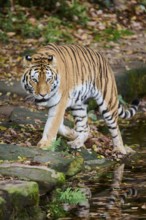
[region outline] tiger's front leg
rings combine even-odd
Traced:
[[[73,139],[77,138],[78,134],[76,131],[76,130],[64,125],[63,121],[62,121],[61,125],[60,125],[58,133],[63,136],[67,138],[69,140],[75,140]]]
[[[75,131],[76,131],[78,135],[77,136],[73,141],[69,141],[68,143],[71,147],[72,148],[77,149],[83,146],[84,146],[85,141],[88,139],[90,130],[88,124],[87,107],[87,105],[81,104],[83,105],[78,105],[73,107],[72,109],[72,113],[75,119]]]
[[[54,140],[56,140],[56,137],[61,123],[64,116],[65,111],[67,102],[66,100],[60,100],[59,103],[56,104],[49,108],[48,118],[46,123],[45,126],[43,133],[42,139],[38,142],[37,146],[38,146],[43,149],[45,149],[49,148]]]

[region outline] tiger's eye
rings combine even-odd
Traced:
[[[52,61],[53,60],[53,56],[51,55],[48,56],[48,61]]]
[[[28,55],[25,56],[25,57],[27,61],[31,61],[32,59],[32,57]]]
[[[33,78],[31,80],[36,83],[38,82],[37,79]]]

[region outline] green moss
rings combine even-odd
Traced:
[[[129,92],[128,91],[128,96],[131,97],[135,98],[136,97],[141,97],[145,96],[146,92],[145,88],[146,82],[146,68],[139,68],[141,69],[136,69],[127,71],[127,88]]]
[[[18,186],[16,183],[16,185],[12,185],[8,187],[6,187],[6,189],[10,195],[11,201],[12,202],[14,207],[18,209],[19,207],[20,209],[23,208],[26,204],[28,207],[28,205],[32,206],[40,204],[39,203],[39,193],[38,184],[34,182],[29,182]]]
[[[26,220],[32,220],[36,219],[37,220],[42,220],[46,218],[44,218],[45,212],[44,214],[38,206],[33,206],[35,207],[27,207],[27,209],[24,209],[20,211],[22,212],[15,213],[15,217],[13,214],[10,219],[11,220],[15,220],[13,219],[18,220],[23,220],[21,219]]]
[[[65,180],[65,175],[64,174],[60,172],[59,174],[58,172],[58,181],[61,185],[62,184],[64,183],[66,179]]]
[[[54,178],[58,179],[57,180],[58,185],[59,184],[63,184],[65,181],[65,177],[64,173],[60,172],[57,172],[53,170],[52,171],[51,177]]]
[[[6,202],[4,198],[0,197],[0,219],[3,219],[4,213],[6,210]]]
[[[84,159],[80,156],[81,157],[76,157],[70,164],[66,173],[67,176],[73,176],[79,172],[81,171],[84,166]]]

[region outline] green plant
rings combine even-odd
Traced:
[[[141,97],[145,96],[146,92],[145,88],[146,82],[146,68],[139,68],[141,69],[136,69],[127,71],[127,80],[126,84],[127,82],[128,97],[132,97],[133,98],[137,97]]]
[[[121,104],[126,105],[127,104],[124,100],[122,96],[123,95],[118,95],[118,99]]]
[[[113,5],[113,1],[111,0],[94,0],[94,3],[96,3],[100,5],[100,6],[104,8],[107,7],[108,8],[112,6]]]
[[[12,13],[9,12],[5,17],[1,12],[0,15],[0,29],[6,32],[11,31],[13,31],[14,27],[12,19]]]
[[[126,29],[122,29],[120,30],[112,28],[109,28],[105,30],[105,35],[106,35],[108,40],[111,41],[116,41],[120,39],[120,38],[124,36],[128,36],[133,34],[134,33]]]
[[[86,7],[83,5],[77,0],[73,0],[70,4],[66,5],[66,7],[64,8],[62,8],[61,13],[62,11],[62,15],[65,15],[63,16],[67,18],[67,19],[76,21],[77,23],[79,22],[81,24],[86,24],[86,23],[88,20],[87,12],[86,11]]]
[[[39,38],[41,36],[41,32],[37,26],[34,26],[28,23],[26,23],[23,25],[23,29],[22,27],[21,32],[22,36],[26,37],[35,38]]]
[[[82,192],[80,188],[77,188],[73,189],[69,187],[64,191],[59,190],[57,191],[58,195],[58,199],[61,201],[59,202],[66,203],[74,205],[78,205],[76,204],[84,202],[86,201],[86,197],[84,193]]]
[[[7,34],[4,32],[0,30],[0,41],[4,43],[7,43],[9,41],[8,38]]]
[[[48,43],[58,42],[62,41],[66,41],[71,43],[72,41],[72,37],[70,33],[69,32],[69,28],[64,25],[62,25],[62,21],[59,18],[55,17],[50,17],[48,21],[48,23],[45,27],[43,31],[43,35],[45,39],[45,42]]]
[[[49,150],[53,151],[53,152],[57,150],[57,149],[60,145],[61,143],[61,138],[56,139],[58,140],[53,141],[50,147],[49,146]]]
[[[76,205],[78,204],[86,201],[86,197],[84,193],[82,192],[80,188],[77,188],[73,189],[69,187],[64,191],[62,191],[62,190],[58,188],[53,194],[52,198],[53,198],[52,202],[48,205],[48,214],[49,218],[51,215],[51,219],[57,219],[59,217],[65,217],[67,213],[66,212],[61,204],[66,203],[70,204],[71,205]]]
[[[27,20],[25,13],[21,11],[13,12],[8,11],[6,15],[5,15],[1,13],[0,14],[0,27],[3,31],[7,32],[16,31],[19,27],[21,30],[22,26],[22,23],[25,23]]]
[[[66,215],[66,212],[63,208],[58,201],[55,201],[53,202],[48,206],[47,217],[51,218],[50,217],[52,218],[50,219],[57,219],[63,217],[67,216]]]
[[[39,10],[37,12],[32,8],[26,10],[18,5],[12,13],[9,9],[5,8],[5,14],[0,12],[0,30],[5,33],[8,32],[14,32],[16,36],[17,34],[27,38],[40,38],[44,39],[44,43],[62,42],[73,43],[72,30],[72,24],[76,23],[85,24],[87,20],[86,10],[84,5],[81,4],[79,0],[70,1],[60,0],[59,1],[47,0],[49,5],[46,7],[52,7],[55,3],[55,6],[51,12],[51,16],[42,17],[42,11],[44,16],[44,10]],[[45,2],[44,0],[35,2],[32,0],[31,3],[33,5],[37,5],[37,3],[40,8]],[[5,35],[1,33],[0,39],[4,42],[6,42],[6,33]],[[31,22],[31,14],[35,13],[34,18],[34,23]],[[17,3],[21,5],[20,1]]]
[[[146,5],[146,0],[139,0],[140,4],[144,5],[145,7]]]
[[[110,41],[117,41],[121,38],[125,36],[129,36],[133,34],[133,32],[126,29],[123,29],[119,30],[115,28],[111,27],[109,28],[108,28],[102,31],[97,33],[97,32],[94,33],[95,37],[94,38],[96,41],[100,41],[104,39]]]

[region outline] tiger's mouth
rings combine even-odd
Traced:
[[[49,101],[50,98],[45,98],[47,99],[43,98],[41,99],[35,99],[36,104],[37,103],[40,103]]]

